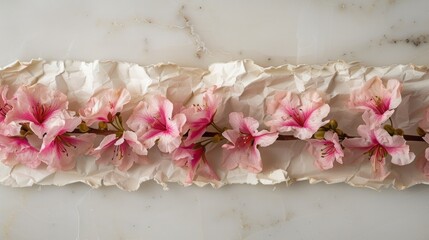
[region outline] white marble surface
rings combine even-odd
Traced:
[[[336,1],[318,0],[296,1],[143,1],[136,2],[98,1],[0,1],[0,65],[4,66],[17,59],[28,60],[32,58],[93,60],[98,59],[109,59],[149,64],[160,62],[173,62],[188,66],[204,67],[213,62],[250,58],[264,66],[288,63],[322,63],[326,61],[340,59],[374,65],[385,65],[395,63],[412,63],[429,65],[429,1]],[[288,188],[284,185],[272,186],[252,186],[234,185],[217,190],[193,187],[185,188],[172,184],[167,192],[154,183],[145,183],[138,192],[129,193],[113,188],[92,189],[81,184],[64,187],[37,187],[22,189],[0,187],[0,239],[397,239],[427,239],[429,235],[426,225],[426,216],[429,212],[428,196],[429,188],[425,186],[414,187],[405,191],[385,190],[378,192],[372,190],[352,188],[343,184],[333,185],[299,183]]]

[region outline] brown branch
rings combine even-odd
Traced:
[[[93,133],[99,135],[106,135],[115,134],[119,131],[111,130],[103,130],[91,128],[86,132],[82,132],[78,129],[76,129],[71,133],[76,133],[80,134],[85,133]],[[404,139],[408,141],[415,141],[419,142],[424,141],[422,137],[413,135],[403,135]],[[291,135],[279,135],[277,139],[278,140],[282,141],[295,140],[299,140],[299,139]],[[209,137],[213,137],[220,133],[214,132],[205,132],[203,136],[209,138]],[[347,138],[357,138],[357,136],[347,136]],[[186,134],[183,136],[185,137],[188,135]]]
[[[403,135],[404,139],[408,141],[424,141],[421,136],[407,135]],[[279,135],[277,139],[278,140],[282,141],[293,140],[299,140],[299,139],[291,135]],[[203,137],[213,137],[219,133],[211,132],[207,132],[205,133],[204,133]],[[347,138],[357,138],[357,136],[347,136]]]
[[[106,136],[111,134],[115,134],[118,132],[114,130],[103,130],[91,128],[88,131],[84,132],[80,131],[82,130],[76,129],[72,132],[71,133],[83,134],[86,133],[93,133],[98,135],[102,135]]]

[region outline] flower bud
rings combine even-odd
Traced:
[[[426,135],[426,132],[421,128],[419,126],[416,130],[418,135],[422,137]]]
[[[212,138],[212,142],[215,143],[217,143],[221,141],[222,139],[220,135],[218,134],[217,134]]]
[[[339,137],[340,135],[340,137],[344,135],[344,132],[341,130],[337,128],[336,130],[335,128],[335,132],[336,132]]]
[[[403,136],[404,135],[404,131],[403,130],[398,128],[399,129],[395,129],[395,135],[398,135]]]
[[[23,136],[25,136],[28,132],[26,130],[22,129],[20,131],[20,135]]]
[[[383,128],[392,136],[395,134],[395,130],[391,125],[385,124]]]
[[[99,122],[98,124],[99,130],[107,130],[108,127],[106,123],[104,122]]]
[[[333,130],[337,129],[338,125],[337,121],[333,119],[332,118],[329,122],[330,128]]]
[[[87,132],[89,131],[89,127],[87,126],[85,122],[81,122],[83,123],[79,124],[78,129],[79,127],[79,131],[85,133],[83,132]]]
[[[321,127],[320,127],[319,131],[320,129],[325,130],[329,130],[331,127],[330,122],[327,123]]]
[[[314,133],[314,138],[317,139],[324,139],[325,131],[321,130],[318,131]]]

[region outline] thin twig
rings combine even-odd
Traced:
[[[82,132],[78,129],[76,129],[71,133],[76,133],[80,134],[85,133],[93,133],[99,135],[106,135],[115,134],[118,132],[114,130],[102,130],[91,128],[86,132]],[[404,139],[408,141],[415,141],[420,142],[424,141],[421,136],[409,135],[403,135]],[[278,140],[282,141],[295,140],[299,140],[299,139],[291,135],[279,135],[277,139]],[[205,132],[202,137],[213,137],[220,133],[214,132]],[[357,136],[347,136],[347,138],[357,138]],[[186,134],[183,136],[185,137],[188,135]]]

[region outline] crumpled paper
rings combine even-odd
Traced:
[[[414,65],[397,65],[382,67],[369,67],[356,63],[334,62],[323,65],[287,65],[264,68],[249,60],[213,64],[207,69],[181,67],[174,64],[162,64],[143,66],[131,63],[107,61],[82,62],[78,61],[51,61],[35,60],[26,63],[16,62],[0,70],[0,83],[9,85],[13,91],[23,84],[43,83],[68,95],[70,110],[76,110],[83,106],[92,94],[100,88],[126,88],[130,91],[134,104],[149,93],[162,93],[174,102],[187,105],[200,102],[204,91],[215,84],[218,88],[215,94],[221,94],[223,100],[214,119],[218,126],[228,127],[228,114],[233,111],[239,111],[258,120],[265,129],[265,99],[272,97],[277,90],[285,90],[301,92],[311,88],[323,92],[332,110],[327,119],[337,119],[340,128],[350,135],[356,135],[356,128],[363,123],[360,112],[347,109],[347,103],[351,89],[362,86],[365,81],[377,76],[383,79],[395,78],[403,83],[402,102],[393,117],[394,125],[403,129],[406,134],[415,135],[415,130],[429,104],[428,68]],[[403,189],[420,183],[429,184],[429,179],[420,171],[426,160],[423,153],[428,144],[421,142],[409,142],[411,149],[417,156],[414,162],[405,166],[390,165],[387,159],[390,175],[382,181],[374,179],[368,156],[361,153],[348,152],[343,165],[336,164],[332,170],[322,171],[313,166],[314,158],[307,152],[305,141],[295,141],[278,141],[269,147],[260,148],[264,169],[262,173],[256,174],[239,169],[225,171],[220,166],[222,156],[221,143],[210,148],[207,153],[207,158],[220,177],[221,181],[210,181],[201,176],[197,176],[193,183],[199,186],[210,184],[214,187],[220,187],[226,184],[275,184],[284,182],[288,184],[298,181],[337,183],[344,182],[354,186],[368,187],[375,189],[392,186],[397,189]],[[185,185],[187,169],[176,167],[168,156],[153,148],[149,152],[149,157],[154,160],[148,165],[136,165],[127,172],[122,172],[111,166],[99,166],[91,156],[77,159],[76,170],[52,172],[43,167],[32,169],[19,165],[12,167],[0,164],[0,183],[7,186],[24,187],[36,184],[61,186],[77,182],[82,182],[94,187],[115,185],[122,189],[130,191],[137,190],[141,183],[152,179],[166,187],[168,182],[175,182]],[[124,111],[130,111],[130,107]]]

